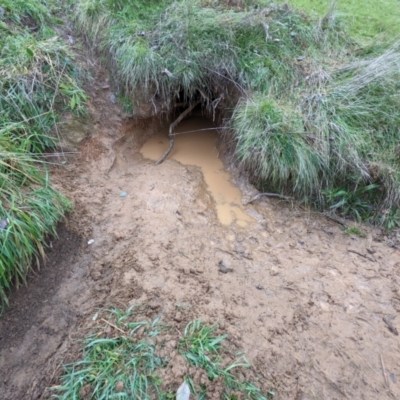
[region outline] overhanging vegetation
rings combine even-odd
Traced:
[[[143,1],[75,0],[75,21],[82,33],[106,57],[116,82],[120,83],[120,95],[138,102],[152,102],[157,110],[172,109],[176,101],[190,103],[200,99],[207,107],[219,107],[230,122],[230,138],[235,141],[238,162],[251,171],[255,181],[260,187],[296,195],[299,200],[324,208],[332,208],[355,217],[392,226],[397,224],[400,195],[399,135],[400,117],[400,98],[399,94],[400,60],[399,46],[395,45],[378,53],[373,47],[361,49],[351,41],[332,11],[321,20],[314,21],[286,6],[279,6],[267,1],[241,1],[235,8],[224,1],[183,0],[179,1]]]
[[[58,115],[66,108],[72,108],[76,111],[82,110],[81,101],[85,95],[75,83],[75,69],[66,46],[49,26],[51,19],[49,10],[52,2],[44,0],[6,0],[1,3],[0,27],[0,220],[0,310],[7,302],[7,291],[11,285],[23,283],[33,262],[39,265],[45,254],[45,240],[47,235],[55,235],[57,223],[71,206],[68,200],[50,186],[44,160],[40,153],[47,149],[54,149],[56,139],[51,137],[49,133],[58,120]]]

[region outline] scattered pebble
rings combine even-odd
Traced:
[[[90,245],[94,243],[94,239],[90,239],[88,242],[88,245]]]
[[[150,184],[149,190],[152,191],[155,187],[155,186],[153,183],[151,186]]]
[[[64,165],[68,162],[64,160],[64,161],[61,162],[62,165]]]
[[[297,59],[297,61],[301,61],[305,59],[307,57],[303,56],[298,56]]]
[[[390,378],[394,384],[395,383],[397,382],[397,379],[394,373],[392,373],[390,374]]]
[[[264,289],[263,286],[262,286],[258,284],[256,287],[257,290],[263,290]]]
[[[0,222],[0,229],[4,230],[5,229],[6,229],[8,225],[8,221],[6,219],[2,219]]]
[[[120,197],[127,197],[127,193],[125,192],[121,192],[120,195]]]
[[[115,385],[115,391],[118,393],[122,392],[124,389],[124,382],[120,381],[117,381]]]
[[[75,42],[72,36],[71,37],[69,34],[68,39],[69,42],[72,46]]]
[[[219,263],[219,270],[220,272],[225,274],[229,272],[232,272],[233,270],[234,269],[230,268],[228,262],[226,260],[222,259]]]
[[[110,97],[110,99],[111,103],[115,104],[116,102],[116,97],[113,93]]]

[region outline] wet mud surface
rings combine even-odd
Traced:
[[[100,89],[92,97],[91,110],[95,123],[91,136],[80,146],[80,154],[70,158],[66,164],[53,168],[53,183],[74,201],[75,209],[50,252],[48,264],[30,279],[29,286],[20,288],[11,298],[11,306],[0,319],[0,391],[2,400],[48,398],[45,388],[57,383],[61,363],[77,356],[75,341],[93,324],[92,317],[97,308],[113,305],[122,308],[139,303],[148,305],[149,315],[162,315],[165,321],[179,329],[195,318],[218,325],[229,334],[229,345],[235,349],[241,349],[276,391],[278,399],[400,399],[400,338],[387,322],[400,330],[400,251],[390,246],[380,232],[367,228],[366,239],[345,235],[337,224],[287,203],[265,198],[242,208],[251,221],[242,226],[236,223],[221,223],[215,198],[207,186],[201,168],[169,159],[159,166],[139,153],[143,143],[161,129],[159,121],[131,121],[123,116],[117,106],[110,105],[108,92]],[[174,382],[181,382],[186,370],[171,366],[168,373]],[[253,197],[257,190],[237,179],[245,200]],[[230,269],[228,273],[221,273],[219,266],[222,259]]]

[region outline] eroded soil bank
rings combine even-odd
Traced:
[[[400,344],[398,335],[400,304],[400,252],[377,231],[369,230],[366,239],[344,235],[338,225],[286,203],[265,199],[242,208],[250,220],[245,224],[221,223],[215,201],[199,167],[183,164],[171,158],[158,167],[139,153],[143,142],[162,129],[157,121],[129,121],[111,101],[106,79],[100,75],[92,89],[91,113],[93,120],[92,134],[80,145],[80,154],[68,158],[67,164],[53,167],[53,182],[74,201],[75,209],[49,256],[48,266],[32,277],[28,288],[22,288],[12,296],[12,304],[0,320],[0,390],[2,399],[33,399],[49,397],[44,388],[57,382],[61,362],[77,357],[75,341],[93,324],[92,317],[98,307],[114,306],[124,308],[136,303],[149,304],[149,314],[158,313],[168,323],[180,329],[196,317],[219,326],[229,334],[229,345],[241,350],[277,391],[276,399],[400,399]],[[173,381],[180,382],[186,372],[171,365],[169,371]],[[251,186],[240,184],[244,198],[249,198],[257,192]],[[234,270],[223,275],[217,267],[222,258]]]

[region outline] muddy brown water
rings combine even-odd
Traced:
[[[243,351],[259,376],[265,380],[264,388],[274,388],[277,400],[346,399],[376,400],[400,398],[400,338],[385,320],[400,331],[400,260],[398,242],[389,240],[378,231],[364,226],[367,238],[345,235],[338,225],[291,204],[265,198],[246,207],[242,206],[241,197],[258,193],[248,184],[232,185],[232,177],[239,182],[235,173],[231,176],[224,170],[215,147],[215,131],[200,131],[192,138],[184,134],[178,137],[175,153],[159,167],[153,163],[168,145],[166,137],[167,127],[154,120],[132,121],[124,117],[117,105],[111,104],[106,73],[100,73],[89,88],[92,134],[79,146],[80,153],[68,159],[65,165],[54,166],[51,176],[54,185],[74,201],[74,210],[49,254],[48,267],[34,273],[27,288],[23,287],[11,296],[11,306],[0,319],[0,400],[39,399],[49,397],[46,387],[59,384],[62,363],[81,358],[79,339],[92,332],[99,322],[92,319],[98,308],[114,306],[124,309],[134,304],[145,304],[144,318],[152,319],[159,315],[176,332],[182,332],[188,322],[200,318],[209,324],[218,324],[221,333],[228,333],[227,346],[234,352]],[[163,378],[170,389],[177,389],[187,374],[198,383],[204,379],[185,364],[175,350]],[[178,128],[182,131],[204,128],[208,123],[187,119]],[[228,274],[222,274],[217,267],[222,258],[233,268]],[[154,137],[144,148],[145,158],[140,152],[144,137]],[[218,391],[211,388],[210,399],[219,399]],[[120,334],[110,327],[106,333],[112,336]],[[168,345],[173,349],[177,342],[176,335]],[[181,139],[191,142],[180,148]]]
[[[195,116],[186,119],[177,127],[174,148],[169,157],[185,165],[191,165],[200,167],[208,189],[211,193],[215,202],[219,221],[224,225],[230,225],[233,221],[242,227],[255,222],[254,218],[247,214],[242,204],[242,194],[239,188],[232,183],[232,177],[226,170],[222,161],[219,157],[216,145],[217,136],[216,132],[217,128],[210,119],[203,118],[199,116]],[[144,144],[141,150],[143,156],[152,160],[158,160],[167,149],[169,145],[165,130],[160,129],[156,135]]]

